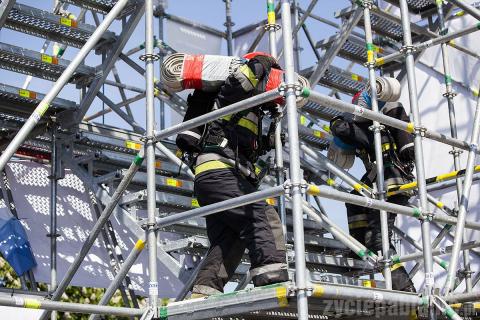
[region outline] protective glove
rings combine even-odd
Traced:
[[[249,60],[247,64],[250,68],[255,74],[257,79],[260,80],[269,72],[271,68],[273,68],[281,70],[281,68],[278,64],[277,60],[274,58],[270,56],[263,55],[259,55]]]
[[[328,159],[330,160],[338,166],[344,169],[350,169],[353,165],[355,158],[355,149],[354,147],[343,142],[337,137],[334,137],[329,146],[327,154]]]

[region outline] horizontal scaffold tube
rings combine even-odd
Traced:
[[[249,109],[255,106],[271,101],[281,96],[278,89],[276,90],[272,90],[238,102],[217,110],[210,112],[206,114],[173,126],[155,133],[155,138],[159,140],[173,135],[202,125],[228,115]]]
[[[384,210],[388,212],[396,213],[413,217],[420,219],[425,219],[425,217],[418,208],[403,206],[383,201],[373,199],[339,191],[327,186],[323,186],[309,185],[307,192],[312,195],[334,200],[350,203],[364,207],[380,210]],[[455,217],[444,215],[433,215],[432,220],[452,225],[456,225],[457,221]],[[465,224],[466,228],[477,230],[480,230],[480,223],[470,221],[466,221]]]
[[[465,175],[466,169],[462,169],[460,170],[454,171],[444,174],[442,174],[426,179],[426,183],[429,184],[438,183],[452,180],[456,179]],[[400,186],[389,188],[387,195],[389,196],[400,193],[416,189],[417,187],[417,181],[414,181]],[[476,173],[480,172],[480,165],[474,166],[474,172]]]
[[[409,133],[413,133],[417,130],[412,122],[405,122],[385,115],[379,112],[375,112],[368,109],[333,98],[326,95],[315,92],[307,88],[303,89],[302,96],[312,101],[339,111],[344,112],[351,113],[364,118],[379,122],[385,125],[390,126],[405,131]],[[470,145],[466,142],[458,139],[452,138],[442,134],[422,127],[418,129],[427,138],[453,146],[465,150],[470,150]]]
[[[428,299],[425,297],[420,297],[414,294],[404,292],[372,288],[365,288],[345,285],[329,284],[325,283],[320,285],[313,285],[313,298],[361,301],[369,301],[378,303],[393,304],[401,304],[415,306],[423,306],[428,305]]]
[[[30,309],[41,309],[49,311],[54,311],[89,314],[97,314],[117,316],[129,316],[127,317],[141,316],[146,310],[121,307],[102,306],[86,304],[60,302],[30,298],[23,298],[16,296],[13,297],[8,294],[0,294],[0,305],[5,306]]]
[[[449,41],[472,33],[480,30],[480,23],[477,24],[455,32],[429,40],[414,46],[414,50],[417,52],[422,51],[428,48],[442,43],[449,42]],[[399,51],[383,57],[376,59],[376,65],[380,66],[392,61],[402,58],[404,56],[403,52]]]
[[[164,227],[190,219],[201,217],[212,214],[260,201],[269,198],[278,196],[284,194],[285,190],[283,185],[273,187],[252,193],[239,197],[230,199],[220,202],[205,206],[179,213],[174,214],[156,219],[157,225],[159,227]]]
[[[417,260],[422,258],[424,253],[420,252],[415,253],[402,256],[398,256],[398,255],[392,257],[392,261],[395,263],[399,263]],[[451,253],[452,249],[452,246],[448,246],[446,247],[433,249],[432,251],[432,255],[434,256],[438,256],[443,255],[449,253]],[[472,249],[480,247],[480,241],[471,241],[466,243],[465,243],[460,247],[463,249]]]
[[[476,302],[480,300],[480,291],[477,291],[468,293],[452,294],[445,297],[445,301],[449,303],[457,303],[472,302]]]

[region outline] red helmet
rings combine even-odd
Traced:
[[[247,53],[242,57],[249,60],[255,58],[257,56],[268,56],[273,58],[273,56],[267,53],[263,52],[249,52],[251,53]]]

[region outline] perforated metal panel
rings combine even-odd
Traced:
[[[85,24],[80,24],[75,21],[68,19],[28,6],[19,4],[15,4],[9,13],[5,25],[7,27],[17,31],[59,42],[71,46],[78,47],[82,47],[84,43],[88,40],[96,28]],[[102,40],[97,43],[97,47],[104,45],[107,42],[115,40],[113,32],[107,32],[102,36]]]
[[[329,88],[335,89],[343,93],[347,94],[352,95],[361,90],[366,86],[366,80],[362,77],[358,75],[341,69],[337,67],[331,65],[320,80],[318,83]],[[302,75],[308,78],[313,72],[313,68],[308,68],[300,72]]]
[[[352,36],[346,40],[337,55],[343,58],[355,62],[359,64],[364,64],[367,60],[367,55],[365,43],[364,41]],[[316,44],[316,47],[325,50],[331,47],[336,36],[334,36],[321,41]],[[377,45],[374,45],[374,50],[377,57],[382,57],[394,51],[390,49],[385,49]]]
[[[0,43],[0,67],[12,71],[26,74],[52,81],[56,81],[70,63],[70,61],[56,58],[48,55],[3,43]],[[90,81],[90,79],[94,77],[95,69],[82,65],[80,65],[70,79],[70,82],[75,83],[82,81],[85,83]]]
[[[15,87],[3,84],[0,83],[0,106],[4,102],[16,103],[19,108],[23,108],[27,107],[30,112],[32,107],[38,105],[44,97],[45,95],[36,92],[24,90],[20,88]],[[64,110],[68,109],[72,110],[77,108],[77,106],[74,102],[59,98],[55,98],[51,105],[55,109],[60,109]]]
[[[410,11],[414,13],[419,14],[424,13],[433,9],[436,7],[434,1],[426,0],[407,0],[407,3]],[[400,1],[396,0],[384,0],[386,1],[393,4],[398,6]]]
[[[397,23],[379,16],[374,13],[376,12],[371,12],[371,17],[372,29],[378,34],[387,37],[396,41],[401,41],[403,38],[403,34],[402,30],[401,25]],[[347,19],[348,19],[353,12],[351,8],[347,8],[340,11],[337,15],[337,17],[341,17]],[[363,26],[364,21],[362,17],[358,24]]]
[[[108,13],[119,0],[65,0],[64,2],[72,4],[90,10],[104,14]],[[124,9],[119,17],[121,17],[131,12],[133,8],[140,1],[134,0],[130,0]]]

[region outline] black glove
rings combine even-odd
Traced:
[[[276,59],[270,56],[260,55],[259,55],[254,58],[250,59],[247,64],[249,67],[255,74],[258,80],[262,79],[270,70],[272,68],[281,69]]]
[[[277,123],[273,122],[270,125],[269,130],[267,134],[262,136],[262,151],[267,152],[275,148],[275,132],[276,124]],[[280,134],[282,146],[286,144],[285,143],[286,139],[284,131]]]

